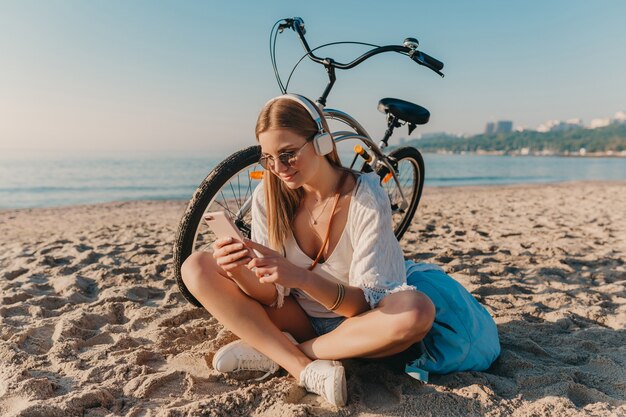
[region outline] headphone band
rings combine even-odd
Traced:
[[[268,101],[265,106],[279,99],[288,99],[296,102],[306,109],[309,114],[313,120],[316,124],[318,129],[318,134],[326,133],[323,123],[324,117],[320,110],[317,106],[312,104],[308,99],[301,95],[289,93],[274,98]]]

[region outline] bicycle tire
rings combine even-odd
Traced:
[[[394,187],[397,191],[397,185],[391,177],[385,183],[385,178],[389,173],[388,168],[384,166],[378,167],[377,172],[381,179],[381,184],[386,190],[390,198],[390,202],[392,206],[392,218],[394,233],[399,242],[411,223],[421,198],[423,189],[425,168],[423,158],[420,152],[415,147],[403,147],[394,150],[389,153],[388,157],[391,164],[394,168],[401,184],[402,189],[409,201],[408,207],[403,211],[395,207],[401,199],[399,192],[394,191]],[[405,186],[407,180],[411,181],[409,187]],[[406,195],[407,191],[411,194],[407,197]],[[411,168],[405,171],[404,167]]]
[[[200,228],[204,225],[202,221],[202,216],[205,211],[209,210],[216,197],[227,184],[240,173],[245,170],[257,166],[261,153],[260,145],[255,145],[234,153],[217,165],[206,177],[194,193],[180,221],[174,243],[173,256],[175,275],[178,287],[184,298],[195,306],[202,307],[201,303],[189,292],[182,279],[181,272],[182,265],[187,258],[194,251]],[[249,239],[249,225],[243,224],[244,228],[239,227]],[[253,188],[249,194],[251,195]]]

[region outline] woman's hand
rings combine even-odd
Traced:
[[[281,254],[265,246],[247,239],[245,239],[245,243],[248,247],[257,251],[263,256],[252,259],[246,266],[250,269],[256,268],[254,271],[261,283],[275,283],[290,288],[300,288],[309,271],[295,265],[288,260]]]
[[[213,250],[213,256],[219,266],[227,272],[236,272],[245,266],[252,259],[250,251],[241,241],[229,237],[216,240],[211,246]]]

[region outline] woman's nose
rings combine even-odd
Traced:
[[[277,172],[283,172],[289,170],[290,166],[281,162],[280,159],[276,158],[274,161],[274,170]]]

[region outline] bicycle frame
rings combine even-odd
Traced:
[[[376,145],[364,128],[350,115],[342,111],[335,109],[323,109],[324,114],[327,119],[340,121],[354,129],[356,133],[343,131],[332,132],[333,139],[337,143],[350,139],[355,139],[360,140],[365,143],[374,155],[370,165],[374,168],[378,162],[384,164],[391,174],[398,188],[402,201],[400,208],[404,209],[409,206],[395,171],[389,162],[386,155],[381,151],[388,145],[383,141]]]

